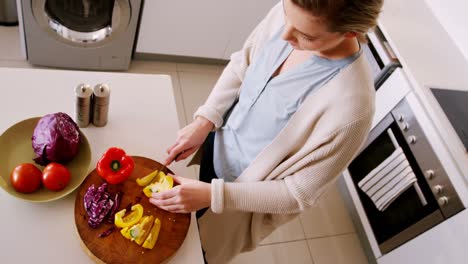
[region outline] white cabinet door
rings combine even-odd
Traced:
[[[171,0],[151,0],[145,2],[141,19],[136,53],[142,53],[187,56],[219,59],[228,58],[232,52],[241,48],[242,44],[258,22],[266,15],[268,11],[278,0],[237,1],[225,0],[205,0],[193,1]]]

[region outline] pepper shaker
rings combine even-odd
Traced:
[[[106,125],[108,120],[108,116],[110,97],[110,89],[108,85],[106,84],[97,84],[94,88],[93,120],[93,124],[98,127],[101,127]]]
[[[92,111],[92,98],[93,90],[90,85],[86,84],[79,84],[75,89],[75,121],[79,127],[86,127],[89,125]]]

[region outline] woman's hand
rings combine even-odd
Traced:
[[[178,136],[174,145],[167,149],[168,156],[165,161],[165,164],[168,165],[174,160],[179,161],[184,159],[188,157],[198,149],[202,145],[210,131],[212,130],[214,126],[213,123],[205,118],[198,116],[193,122],[186,126],[178,132]]]
[[[153,193],[149,202],[164,210],[175,213],[187,213],[196,211],[203,208],[209,207],[211,204],[211,184],[178,176],[171,175],[176,183],[180,184],[169,190],[156,193]]]

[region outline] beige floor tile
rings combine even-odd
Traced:
[[[347,211],[338,189],[335,183],[330,189],[318,202],[315,206],[307,210],[300,215],[301,222],[306,236],[306,238],[313,238],[350,233],[354,233],[355,231],[352,221]]]
[[[143,60],[135,60],[131,62],[129,70],[127,72],[131,73],[150,74],[163,74],[171,76],[174,92],[179,121],[181,127],[186,126],[187,122],[185,115],[185,110],[182,93],[180,85],[179,74],[176,70],[176,64],[168,62],[149,61]]]
[[[293,220],[280,227],[271,234],[261,242],[262,245],[267,244],[286,242],[291,241],[304,240],[305,238],[304,232],[300,221],[299,218],[297,218]]]
[[[304,240],[300,241],[285,243],[276,244],[261,246],[256,249],[252,252],[244,253],[236,257],[230,264],[256,264],[260,263],[277,264],[311,264],[313,263],[310,256],[309,250],[307,247],[307,242]]]
[[[179,123],[181,127],[185,126],[187,122],[186,123],[185,110],[184,103],[182,99],[182,93],[180,85],[179,76],[178,72],[176,70],[176,64],[168,62],[149,61],[143,60],[133,60],[130,65],[129,69],[127,72],[131,73],[148,74],[163,74],[171,76],[176,104],[179,119]]]
[[[180,72],[204,73],[213,74],[221,74],[221,73],[225,67],[225,65],[219,65],[199,64],[179,63],[177,63],[177,70]]]
[[[314,264],[367,264],[368,262],[360,243],[356,234],[347,234],[344,235],[307,240]]]
[[[25,60],[25,57],[22,55],[20,43],[19,28],[18,26],[12,27],[0,26],[0,60]]]
[[[198,108],[200,106],[204,103],[219,77],[219,74],[211,73],[185,72],[179,72],[180,84],[185,110],[185,115],[187,122],[191,122],[193,115]]]

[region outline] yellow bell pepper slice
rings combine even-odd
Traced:
[[[123,209],[115,214],[114,220],[114,224],[118,227],[123,228],[127,227],[132,226],[139,222],[143,215],[143,208],[140,204],[136,204],[131,207],[131,211],[128,215],[124,216],[126,212],[126,209]]]
[[[130,239],[132,238],[130,234],[130,227],[126,227],[122,229],[121,230],[120,232],[125,238]]]
[[[164,172],[163,172],[158,169],[143,177],[139,178],[136,179],[137,184],[140,186],[146,186],[152,182],[153,180],[158,181],[160,177],[165,176]],[[157,174],[159,170],[159,174],[157,176]]]
[[[140,222],[136,225],[130,228],[130,232],[131,240],[136,242],[139,246],[143,243],[147,236],[149,234],[153,224],[154,217],[152,215],[150,216],[144,216]]]
[[[161,223],[158,217],[155,220],[152,228],[151,231],[148,236],[145,240],[143,244],[143,247],[149,249],[153,249],[154,246],[158,238],[161,226]]]
[[[151,186],[149,185],[147,186],[143,189],[143,192],[145,195],[146,196],[149,198],[153,195],[152,194]]]
[[[171,189],[173,186],[173,179],[171,176],[167,175],[162,175],[164,176],[159,177],[159,181],[153,183],[147,186],[143,189],[144,194],[148,197],[151,197],[151,194],[155,192],[158,192]]]

